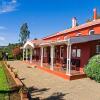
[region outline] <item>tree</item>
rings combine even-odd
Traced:
[[[13,48],[12,52],[15,59],[20,59],[22,55],[22,49],[21,51],[20,47],[16,47],[14,48]]]
[[[87,19],[86,21],[87,23],[92,21],[92,19]]]
[[[34,40],[39,40],[36,38],[34,38]]]
[[[30,35],[30,30],[29,32],[27,23],[25,23],[21,26],[20,31],[20,35],[19,33],[20,41],[23,45],[25,42],[26,42]]]

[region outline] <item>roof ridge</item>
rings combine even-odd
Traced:
[[[93,19],[92,21],[81,24],[78,26],[76,26],[72,28],[66,29],[62,31],[56,33],[52,35],[50,35],[46,37],[42,38],[44,39],[58,35],[59,35],[70,32],[75,31],[79,29],[85,28],[93,25],[100,24],[100,19],[96,19],[95,22]]]

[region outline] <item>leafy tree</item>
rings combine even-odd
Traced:
[[[39,40],[36,38],[34,38],[34,40]]]
[[[29,32],[27,23],[25,23],[21,26],[20,31],[20,35],[19,33],[20,41],[23,45],[25,42],[26,42],[30,35],[30,30]]]
[[[19,46],[15,47],[14,47],[12,51],[13,55],[15,59],[20,59],[22,55],[22,51]]]
[[[10,42],[8,46],[6,46],[0,47],[0,60],[2,60],[2,52],[4,52],[8,53],[8,56],[9,60],[14,58],[15,57],[13,51],[13,50],[18,52],[20,51],[19,55],[17,52],[16,54],[16,58],[18,58],[18,59],[22,57],[22,51],[21,50],[17,49],[17,50],[14,48],[20,48],[21,47],[21,43],[16,43],[12,44]],[[16,50],[14,50],[14,49],[15,49]],[[18,50],[19,50],[19,51],[18,51]]]
[[[77,21],[76,26],[79,26],[79,23]]]
[[[92,19],[87,19],[86,21],[87,23],[92,21]]]

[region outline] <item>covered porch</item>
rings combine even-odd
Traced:
[[[23,52],[23,62],[24,60],[28,63],[29,61],[31,65],[32,63],[32,65],[40,68],[50,72],[59,73],[65,77],[66,76],[67,78],[67,76],[71,78],[73,76],[81,76],[83,75],[84,77],[83,66],[83,61],[82,61],[84,53],[83,50],[85,48],[81,46],[84,45],[84,47],[87,43],[86,42],[90,41],[94,41],[99,39],[100,37],[100,36],[94,35],[93,34],[91,40],[89,40],[91,36],[81,37],[75,37],[64,40],[50,41],[41,41],[43,42],[38,45],[36,43],[32,43],[31,46],[29,43],[24,47]],[[89,57],[86,58],[89,59]],[[77,47],[78,44],[78,49]],[[80,54],[82,53],[83,55]],[[81,44],[82,43],[84,44]]]
[[[84,72],[80,72],[78,67],[77,69],[76,66],[72,65],[71,60],[72,60],[71,57],[71,44],[68,44],[68,41],[64,40],[62,41],[55,41],[57,42],[53,41],[51,43],[51,41],[40,44],[40,46],[34,47],[34,44],[33,46],[28,44],[28,45],[24,47],[23,52],[23,61],[26,61],[24,62],[29,63],[35,67],[39,67],[39,68],[43,69],[48,72],[53,73],[64,78],[70,78],[72,76],[78,75],[82,75],[83,73]]]

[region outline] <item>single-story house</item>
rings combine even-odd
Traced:
[[[56,33],[52,35],[44,37],[45,38],[34,40],[30,40],[25,43],[23,47],[23,61],[30,62],[30,63],[43,69],[46,69],[46,71],[56,74],[67,79],[74,79],[75,77],[79,77],[78,78],[85,74],[84,73],[83,69],[88,62],[89,58],[92,57],[92,56],[100,53],[100,19],[97,19],[97,12],[95,8],[93,11],[93,20],[77,26],[77,19],[75,18],[76,17],[72,18],[72,27]]]

